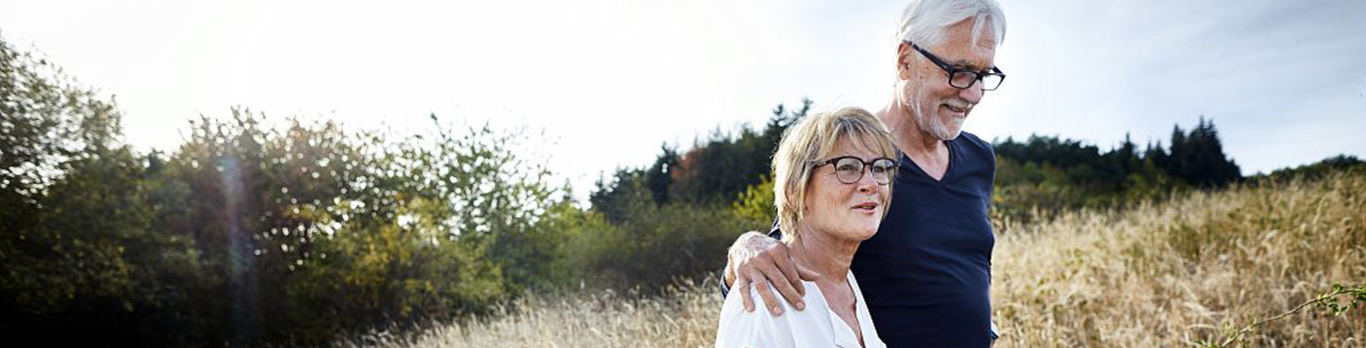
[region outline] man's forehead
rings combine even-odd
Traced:
[[[968,68],[976,70],[988,70],[994,67],[994,60],[988,55],[978,55],[974,57],[958,56],[960,57],[944,57],[944,60],[949,64],[955,67],[964,68]]]
[[[970,68],[982,70],[991,69],[994,65],[995,43],[991,40],[984,37],[978,40],[977,44],[969,45],[966,40],[957,41],[957,40],[945,42],[941,47],[944,54],[942,59],[953,66]]]
[[[974,31],[973,20],[969,19],[946,28],[944,40],[938,46],[938,51],[942,52],[941,57],[944,61],[955,66],[984,70],[989,69],[993,66],[996,43],[995,37],[991,34],[989,26],[984,26]]]

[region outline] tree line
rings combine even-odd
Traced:
[[[1051,136],[1032,136],[1020,143],[1009,137],[994,144],[998,160],[997,189],[992,198],[997,214],[1025,219],[1052,215],[1066,209],[1120,207],[1127,203],[1167,197],[1174,192],[1195,188],[1220,188],[1242,180],[1241,171],[1235,162],[1226,156],[1213,121],[1201,118],[1193,129],[1186,131],[1175,125],[1167,148],[1160,142],[1147,144],[1142,150],[1126,136],[1122,142],[1108,151],[1101,151],[1097,146]]]
[[[1201,117],[1196,126],[1188,131],[1175,125],[1168,145],[1149,143],[1141,149],[1126,136],[1123,142],[1109,150],[1079,141],[1050,136],[1031,136],[1021,142],[1010,138],[993,142],[997,164],[992,210],[1000,216],[1028,219],[1051,216],[1063,210],[1083,208],[1112,208],[1147,199],[1160,199],[1186,189],[1217,189],[1243,180],[1239,166],[1225,154],[1214,122]],[[684,153],[665,145],[651,167],[619,169],[609,181],[600,182],[592,197],[593,207],[615,221],[623,221],[628,216],[617,212],[640,203],[620,199],[640,194],[637,190],[644,190],[654,204],[727,205],[750,226],[762,228],[772,221],[772,184],[768,179],[771,156],[783,132],[812,109],[813,102],[805,99],[800,108],[790,111],[779,105],[761,131],[742,128],[732,134],[716,132]]]

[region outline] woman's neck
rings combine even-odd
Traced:
[[[853,257],[861,241],[853,240],[841,240],[830,236],[830,234],[815,231],[805,228],[788,246],[793,253],[794,260],[803,266],[818,273],[820,277],[814,280],[819,283],[823,282],[844,283]]]

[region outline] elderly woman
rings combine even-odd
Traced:
[[[815,281],[804,281],[807,309],[795,311],[790,303],[781,300],[785,315],[774,316],[762,311],[746,312],[739,295],[733,292],[727,296],[721,313],[716,347],[885,347],[875,329],[857,282],[848,267],[860,243],[876,233],[890,203],[892,177],[896,171],[896,152],[893,141],[884,125],[869,112],[856,108],[846,108],[830,113],[821,113],[804,119],[786,132],[773,159],[772,166],[775,176],[775,201],[783,239],[797,265],[819,273]]]

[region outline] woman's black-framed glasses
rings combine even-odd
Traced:
[[[987,71],[975,71],[954,66],[944,61],[937,56],[909,41],[904,41],[908,44],[915,50],[920,53],[948,74],[950,85],[958,89],[966,89],[972,86],[974,82],[981,81],[982,85],[983,91],[993,91],[998,88],[1005,78],[1005,74],[997,67],[993,67]]]
[[[840,156],[821,162],[815,162],[814,168],[818,168],[825,165],[834,165],[836,179],[845,184],[853,184],[858,182],[863,177],[866,166],[875,182],[880,185],[885,185],[889,183],[897,167],[896,161],[884,157],[880,158],[876,158],[866,162],[860,158],[853,156]]]

